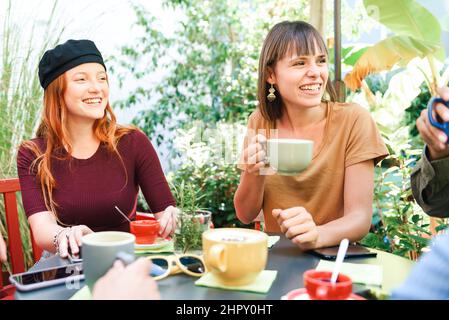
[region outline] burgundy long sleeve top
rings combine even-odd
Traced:
[[[52,159],[51,170],[56,182],[56,187],[53,192],[53,197],[57,204],[57,212],[58,218],[62,223],[70,225],[78,225],[83,224],[95,231],[129,231],[129,224],[125,218],[118,213],[114,207],[117,206],[131,218],[135,216],[139,186],[153,214],[162,211],[169,205],[175,205],[175,201],[172,195],[162,170],[157,154],[147,136],[143,133],[136,130],[127,134],[120,139],[117,147],[123,161],[123,165],[117,155],[108,151],[105,145],[101,144],[93,156],[87,159],[77,159],[72,157],[68,160],[62,160]],[[30,170],[32,161],[36,158],[33,152],[21,146],[18,153],[17,164],[22,194],[22,200],[27,217],[39,212],[48,211],[45,205],[40,183],[35,171]],[[41,138],[32,139],[44,151],[46,142]]]

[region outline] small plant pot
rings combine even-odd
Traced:
[[[202,211],[195,211],[194,213],[182,212],[177,216],[177,224],[174,236],[174,248],[175,254],[183,254],[187,253],[201,255],[202,253],[202,233],[210,229],[212,215],[210,211],[200,210]]]

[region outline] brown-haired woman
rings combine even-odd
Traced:
[[[133,219],[135,215],[138,191],[140,187],[150,207],[161,224],[161,236],[165,237],[173,232],[175,220],[175,202],[165,178],[156,153],[149,139],[137,128],[119,126],[109,103],[109,87],[105,64],[101,55],[94,43],[88,40],[70,40],[46,52],[39,63],[39,78],[44,91],[44,106],[41,123],[37,131],[36,138],[22,144],[18,153],[17,164],[25,212],[38,245],[49,252],[57,252],[62,257],[66,257],[69,249],[75,256],[79,251],[82,236],[93,231],[113,230],[129,231],[129,222],[114,209],[116,205]]]
[[[251,223],[263,209],[266,231],[281,231],[303,250],[336,245],[344,238],[354,241],[360,240],[369,230],[371,220],[374,179],[374,165],[387,155],[387,150],[369,113],[361,107],[352,103],[336,103],[329,78],[328,63],[328,51],[320,34],[310,25],[302,21],[290,22],[286,21],[275,25],[267,35],[262,48],[259,63],[258,95],[259,105],[250,117],[243,155],[243,169],[234,202],[238,218],[245,223]],[[265,142],[271,131],[279,138],[305,139],[314,141],[312,162],[305,171],[296,176],[264,175],[259,172],[265,165]],[[270,95],[270,88],[274,95]]]

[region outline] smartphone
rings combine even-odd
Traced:
[[[377,253],[369,250],[369,249],[361,245],[357,244],[349,244],[345,257],[345,259],[354,258],[363,258],[376,257]],[[330,260],[335,260],[338,252],[339,246],[335,246],[333,247],[329,247],[311,250],[310,253],[323,259]]]
[[[32,272],[27,272],[11,275],[9,279],[12,284],[15,285],[18,290],[23,291],[29,291],[65,283],[73,285],[74,282],[84,280],[84,276],[81,262],[80,263],[63,266],[55,267]]]

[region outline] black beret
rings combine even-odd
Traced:
[[[55,48],[45,52],[39,63],[39,69],[38,73],[41,86],[46,89],[50,83],[63,73],[81,64],[94,62],[102,65],[106,68],[101,54],[94,43],[89,40],[68,40],[68,41],[55,47]]]

